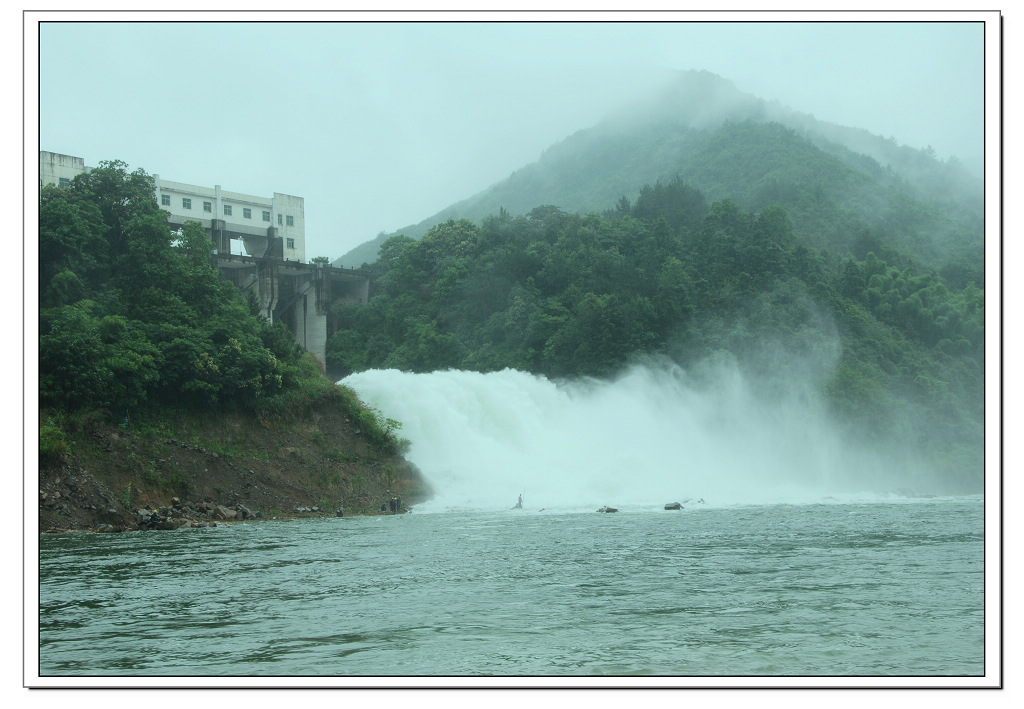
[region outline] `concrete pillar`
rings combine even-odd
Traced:
[[[326,366],[327,319],[327,315],[318,313],[316,307],[306,307],[306,320],[304,324],[305,336],[305,349],[310,352],[320,361],[321,365]]]
[[[259,261],[257,269],[259,298],[263,313],[272,324],[274,322],[273,313],[278,301],[279,293],[278,285],[277,268],[276,264],[268,261]]]
[[[214,248],[220,253],[230,255],[230,247],[229,240],[225,238],[225,234],[226,224],[224,220],[216,218],[211,219],[210,235],[214,244]]]

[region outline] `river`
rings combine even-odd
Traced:
[[[621,509],[616,513],[515,510],[267,522],[165,533],[47,535],[40,540],[40,676],[317,677],[537,676],[790,677],[978,676],[984,673],[983,501],[971,497],[793,505]]]

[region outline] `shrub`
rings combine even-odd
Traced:
[[[40,462],[57,460],[70,451],[70,447],[67,441],[64,431],[57,425],[50,421],[40,423],[39,444],[39,452]]]

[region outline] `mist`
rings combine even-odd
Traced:
[[[687,13],[633,16],[611,13],[596,18],[582,13],[569,22],[492,22],[486,13],[476,22],[393,22],[391,13],[381,22],[348,22],[346,13],[323,16],[330,21],[262,22],[162,22],[130,13],[117,22],[61,22],[59,14],[47,13],[39,35],[40,149],[81,156],[89,166],[114,158],[168,179],[267,196],[276,191],[305,197],[308,255],[339,256],[375,236],[417,223],[535,161],[550,145],[594,124],[679,70],[706,70],[730,80],[741,90],[836,123],[858,127],[914,147],[934,146],[941,159],[955,154],[973,166],[982,149],[983,27],[960,15],[957,22],[740,22],[742,13],[719,16],[725,22],[689,22]],[[190,50],[176,53],[174,71],[153,47],[176,48],[184,41]]]
[[[883,495],[930,488],[927,473],[911,450],[875,449],[849,437],[845,429],[830,417],[810,378],[791,378],[783,393],[773,385],[774,396],[764,396],[758,384],[735,358],[704,360],[690,372],[666,359],[632,366],[615,379],[557,382],[515,370],[486,373],[449,371],[420,374],[378,369],[350,375],[340,383],[353,388],[366,403],[404,424],[399,433],[412,443],[406,457],[421,470],[437,494],[418,511],[509,509],[523,493],[526,510],[593,511],[606,504],[621,510],[659,508],[670,502],[715,506],[739,504],[802,503]]]

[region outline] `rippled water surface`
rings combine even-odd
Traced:
[[[314,676],[541,675],[973,676],[983,674],[983,503],[979,497],[899,502],[792,505],[621,510],[618,514],[516,511],[265,522],[174,532],[44,536],[40,542],[40,675]]]

